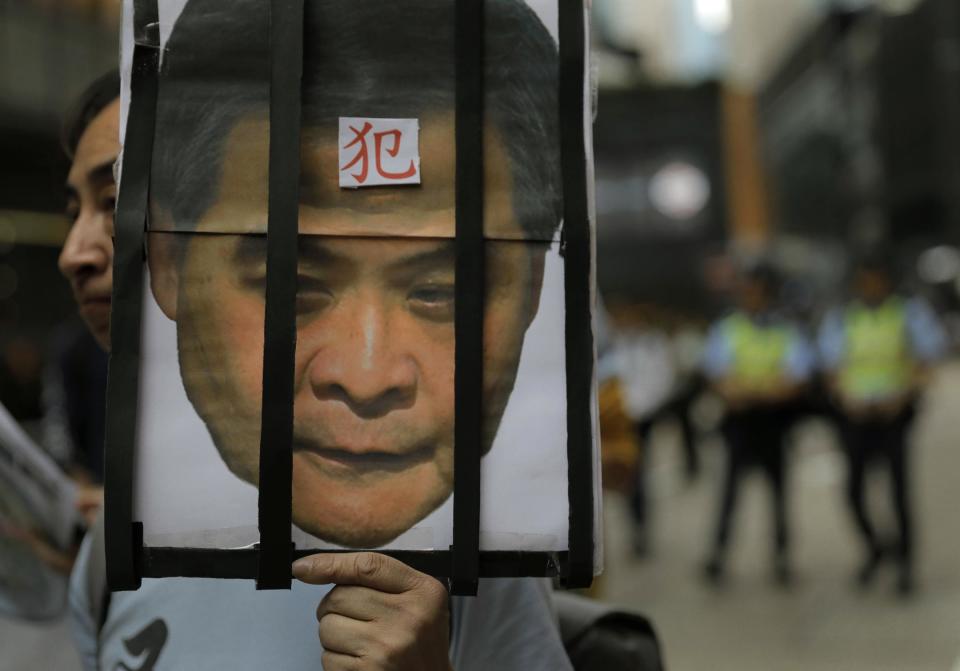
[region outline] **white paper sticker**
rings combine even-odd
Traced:
[[[420,184],[419,124],[417,119],[392,119],[341,117],[339,121],[339,187],[344,188],[353,188],[388,185]]]

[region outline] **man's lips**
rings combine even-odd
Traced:
[[[324,462],[333,466],[359,472],[374,471],[402,471],[433,460],[435,451],[434,444],[425,442],[410,447],[387,451],[374,447],[342,446],[332,447],[295,440],[294,451],[310,453],[317,456]]]
[[[82,308],[110,307],[111,302],[111,295],[92,295],[84,296],[82,295],[78,297],[78,302]]]

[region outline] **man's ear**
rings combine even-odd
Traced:
[[[526,322],[524,328],[524,332],[529,328],[538,313],[543,284],[546,254],[550,252],[550,243],[530,243],[532,248],[530,254],[531,258],[530,269],[531,267],[530,284],[528,291]]]
[[[153,295],[162,312],[171,320],[176,321],[179,290],[179,271],[180,267],[179,250],[180,245],[176,233],[169,233],[149,232],[147,238],[147,259],[150,272],[150,282]]]

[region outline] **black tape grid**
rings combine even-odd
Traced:
[[[256,548],[246,549],[214,549],[159,547],[144,547],[141,554],[142,576],[149,578],[178,577],[233,579],[248,579],[257,572],[259,552]],[[483,577],[558,577],[566,560],[566,552],[485,551],[480,553],[480,570]],[[382,552],[405,563],[416,570],[440,578],[450,578],[452,565],[452,551],[396,551],[388,550]],[[298,558],[314,554],[319,550],[295,550],[293,557]],[[339,551],[321,550],[325,553],[352,552],[348,550]]]
[[[270,28],[271,52],[269,180],[266,281],[258,509],[260,535],[256,589],[290,589],[293,553],[291,522],[294,365],[296,345],[297,244],[299,201],[301,102],[304,0],[272,0]]]
[[[136,38],[132,59],[131,94],[125,137],[123,169],[115,216],[113,283],[110,336],[111,346],[108,373],[104,454],[105,466],[105,555],[107,586],[112,591],[137,590],[141,582],[138,564],[142,547],[142,525],[133,522],[135,451],[138,417],[142,301],[144,281],[145,241],[158,86],[159,44],[158,37],[158,13],[156,0],[136,0],[134,7],[134,26]]]
[[[480,469],[483,430],[482,401],[485,274],[483,228],[483,86],[484,0],[457,0],[455,10],[455,60],[456,90],[455,113],[456,167],[455,354],[455,400],[453,540],[451,551],[450,590],[453,595],[477,595],[479,573]]]
[[[563,229],[563,249],[565,272],[565,331],[566,353],[568,488],[569,511],[569,552],[561,579],[564,586],[571,588],[587,588],[593,580],[594,534],[594,511],[593,434],[591,404],[594,353],[591,302],[592,253],[587,194],[586,151],[584,136],[585,32],[585,12],[582,0],[559,0],[560,74],[559,96],[561,131],[561,156],[564,200]]]

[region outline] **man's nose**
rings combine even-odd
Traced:
[[[418,375],[414,358],[399,344],[406,340],[400,333],[391,333],[391,313],[381,303],[357,297],[339,301],[330,311],[298,336],[298,347],[309,347],[316,350],[308,364],[309,383],[316,399],[342,401],[357,415],[367,419],[383,416],[394,410],[410,407],[415,399]]]
[[[102,212],[83,214],[75,221],[67,237],[58,260],[59,269],[63,275],[69,279],[79,280],[84,277],[96,275],[106,272],[112,263],[112,217]]]

